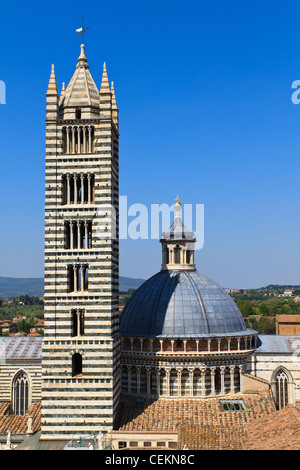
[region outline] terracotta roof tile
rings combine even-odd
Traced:
[[[0,434],[6,434],[10,431],[12,435],[25,434],[27,433],[28,418],[31,417],[33,421],[32,426],[34,434],[39,431],[41,427],[41,403],[33,403],[25,415],[13,415],[9,414],[10,408],[10,403],[6,402],[4,403],[0,403]]]
[[[178,441],[179,449],[186,445],[191,449],[241,449],[242,443],[247,437],[245,424],[249,422],[269,415],[275,412],[274,404],[268,390],[262,390],[258,393],[240,394],[218,398],[200,399],[185,398],[175,399],[146,399],[140,402],[135,396],[123,396],[121,401],[118,431],[126,432],[147,431],[174,431],[179,433]],[[220,405],[220,399],[233,400],[244,400],[246,411],[224,411]]]
[[[248,439],[244,444],[244,450],[300,450],[300,411],[291,405],[287,405],[286,407],[268,416],[247,424]]]

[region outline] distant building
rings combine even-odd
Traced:
[[[300,335],[300,315],[276,315],[276,335]]]
[[[34,319],[36,322],[34,326],[30,329],[30,334],[38,333],[39,332],[44,332],[44,320],[38,319]]]
[[[294,294],[294,288],[290,289],[286,289],[282,295],[284,297],[292,297]]]

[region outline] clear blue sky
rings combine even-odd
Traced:
[[[257,287],[271,283],[300,284],[299,209],[300,105],[291,104],[292,81],[300,79],[300,2],[240,1],[116,0],[112,2],[66,0],[43,2],[17,1],[1,4],[1,49],[0,80],[6,81],[7,105],[0,105],[1,209],[0,242],[0,276],[21,277],[39,277],[43,275],[45,111],[45,96],[52,62],[55,66],[59,89],[64,80],[67,84],[74,73],[81,39],[75,33],[84,14],[86,26],[92,27],[86,36],[86,52],[94,80],[100,85],[103,62],[107,63],[109,79],[114,81],[120,114],[120,194],[128,197],[129,204],[173,203],[178,190],[183,203],[205,204],[205,246],[196,256],[198,270],[226,287],[238,288]],[[137,241],[121,241],[120,275],[146,278],[160,270],[161,245],[155,240]]]

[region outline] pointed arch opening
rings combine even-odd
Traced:
[[[288,373],[284,368],[280,368],[274,373],[272,383],[273,381],[273,387],[275,402],[276,409],[279,410],[285,407],[289,402],[289,385],[290,381]]]
[[[29,395],[30,389],[29,378],[27,374],[22,370],[17,373],[13,380],[12,385],[12,403],[13,413],[17,415],[25,415],[28,410],[29,406]]]

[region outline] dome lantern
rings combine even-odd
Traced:
[[[190,231],[184,226],[180,212],[182,208],[180,201],[178,194],[174,206],[176,212],[173,224],[171,226],[166,232],[164,232],[160,241],[162,245],[162,270],[195,270],[194,255],[196,239],[194,233]]]

